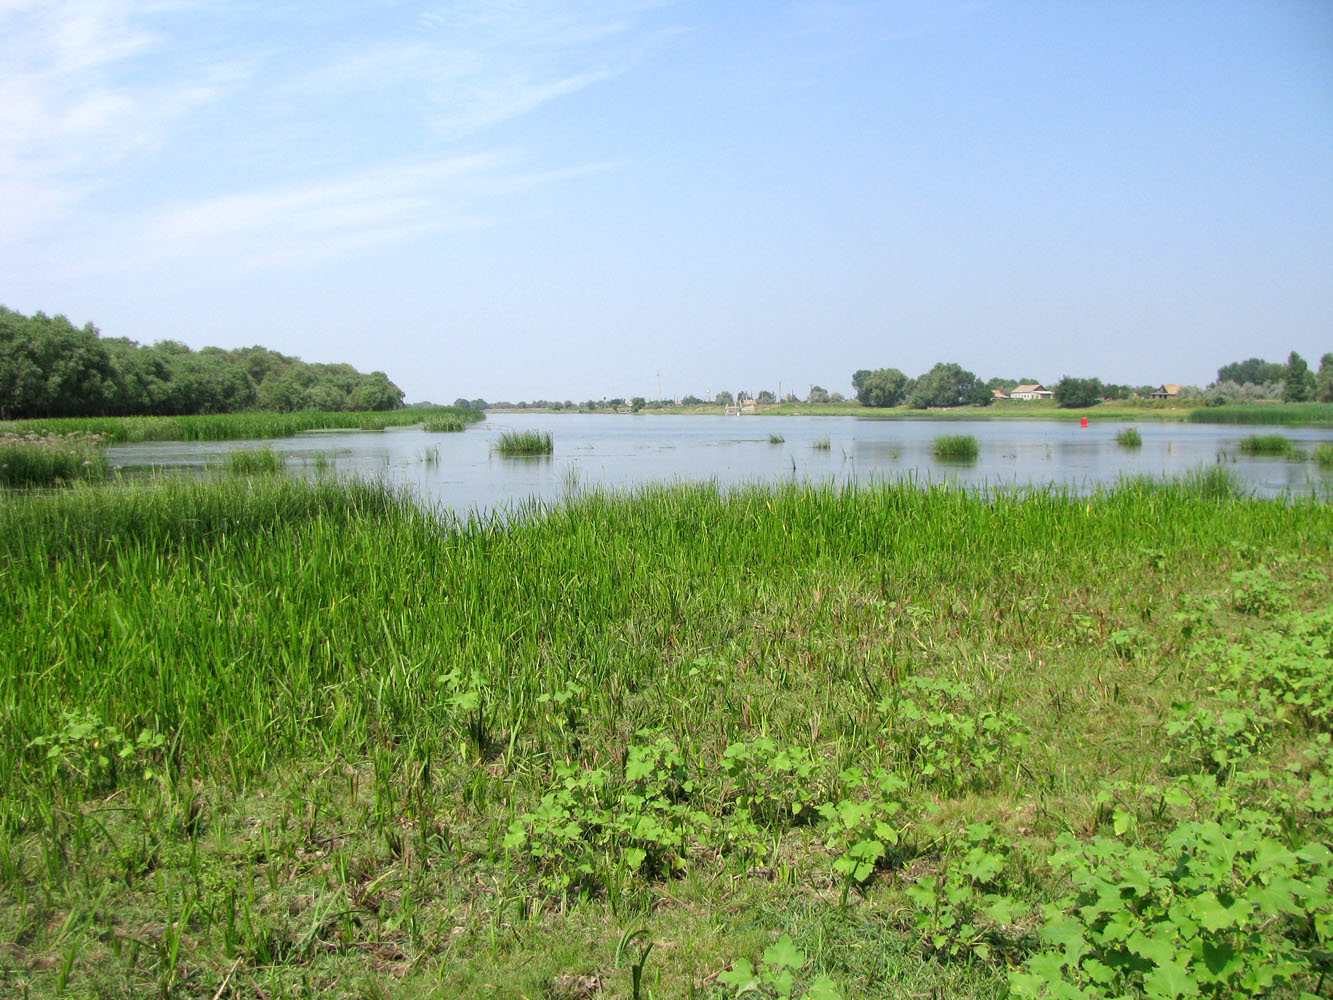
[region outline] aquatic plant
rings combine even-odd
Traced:
[[[501,433],[495,445],[495,449],[500,455],[508,457],[536,456],[549,455],[553,450],[553,441],[551,433],[533,430],[516,431],[505,430]]]
[[[1242,453],[1252,455],[1290,455],[1294,449],[1291,440],[1281,435],[1254,435],[1243,438],[1240,443],[1239,448]]]
[[[285,463],[284,455],[270,448],[260,448],[258,449],[236,449],[227,452],[224,459],[224,468],[228,473],[236,475],[249,475],[277,473],[283,470]]]
[[[108,469],[101,435],[79,431],[64,434],[27,432],[23,434],[0,432],[0,486],[49,486],[83,481],[87,482],[105,479]]]
[[[1121,446],[1127,448],[1138,448],[1142,446],[1142,438],[1139,430],[1135,427],[1127,427],[1118,431],[1116,435],[1116,442]]]
[[[934,442],[934,453],[937,458],[960,460],[971,460],[977,458],[979,451],[978,440],[972,435],[945,435],[937,437]]]

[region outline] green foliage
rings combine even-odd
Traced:
[[[93,713],[63,711],[61,715],[61,728],[52,733],[32,738],[28,749],[42,751],[41,766],[47,770],[49,782],[66,781],[88,793],[115,787],[125,774],[149,780],[154,776],[152,766],[165,743],[164,735],[149,729],[142,729],[136,738],[128,736],[118,727],[107,723]]]
[[[947,408],[973,404],[981,400],[988,402],[992,398],[990,392],[974,374],[955,363],[938,363],[928,372],[916,380],[907,396],[908,405],[913,408]]]
[[[760,964],[756,967],[747,959],[741,958],[734,961],[731,968],[718,974],[717,981],[734,997],[757,997],[787,1000],[798,998],[805,1000],[842,1000],[843,994],[832,979],[826,976],[817,977],[803,989],[798,986],[798,978],[807,963],[806,955],[795,944],[790,935],[784,934],[764,951]]]
[[[425,431],[435,433],[462,432],[466,427],[466,422],[459,416],[439,416],[437,417],[428,417],[423,425]]]
[[[770,433],[769,438],[769,444],[781,444],[785,442],[785,438],[783,435]]]
[[[911,379],[903,372],[894,367],[874,370],[860,370],[853,375],[852,380],[856,398],[862,405],[879,408],[898,406],[904,401],[913,384]]]
[[[102,338],[92,323],[76,330],[64,316],[48,317],[39,311],[30,318],[0,306],[0,420],[90,416],[236,413],[256,408],[269,411],[375,411],[396,409],[402,406],[402,392],[380,371],[364,374],[345,364],[311,364],[259,347],[226,350],[208,346],[196,352],[176,341],[163,341],[148,348],[126,338]]]
[[[1314,401],[1317,386],[1315,374],[1311,373],[1305,360],[1297,353],[1293,351],[1289,356],[1282,378],[1283,382],[1283,402],[1288,403],[1299,403]]]
[[[1116,440],[1119,445],[1126,448],[1138,448],[1142,446],[1142,435],[1136,427],[1126,427],[1117,432]]]
[[[779,745],[769,738],[761,737],[754,740],[733,742],[722,753],[722,769],[731,781],[735,807],[761,827],[776,829],[811,818],[813,809],[823,792],[819,778],[822,764],[804,747]]]
[[[842,877],[844,902],[851,887],[865,882],[877,868],[887,865],[898,858],[907,826],[900,816],[905,808],[907,782],[899,775],[878,766],[867,772],[859,768],[847,768],[839,776],[845,794],[835,802],[826,802],[818,808],[826,823],[825,834],[830,849],[838,855],[833,864],[834,872]]]
[[[551,433],[532,430],[522,431],[502,431],[494,448],[500,455],[508,457],[551,455],[553,449],[553,441]]]
[[[1333,467],[1333,443],[1321,442],[1317,447],[1315,451],[1315,462],[1322,468],[1326,468]]]
[[[937,437],[934,442],[933,452],[937,458],[959,460],[975,460],[979,453],[979,446],[976,437],[972,435],[949,435]]]
[[[1064,376],[1055,385],[1052,390],[1055,403],[1062,408],[1084,408],[1093,406],[1099,402],[1104,394],[1104,386],[1098,378],[1079,378]]]
[[[1258,385],[1281,381],[1285,376],[1287,367],[1280,363],[1268,362],[1258,358],[1251,358],[1244,361],[1231,363],[1218,369],[1217,382],[1232,382],[1242,385]]]
[[[1196,423],[1206,423],[1327,426],[1333,425],[1333,404],[1312,402],[1288,404],[1266,403],[1252,403],[1234,404],[1196,409],[1189,413],[1186,419]]]

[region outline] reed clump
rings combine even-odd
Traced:
[[[1243,454],[1254,455],[1266,455],[1283,456],[1293,454],[1293,445],[1291,440],[1281,435],[1271,434],[1269,435],[1253,435],[1243,438],[1240,443],[1240,450]]]
[[[1314,454],[1315,461],[1321,467],[1326,468],[1333,467],[1333,443],[1325,442],[1321,442],[1317,447]]]
[[[428,432],[437,433],[460,432],[464,431],[467,425],[465,421],[459,417],[453,416],[429,417],[424,423],[424,429]]]
[[[1193,410],[1186,418],[1191,422],[1200,423],[1327,426],[1333,424],[1333,403],[1240,403],[1203,407]]]
[[[934,453],[937,458],[956,460],[971,460],[976,459],[979,453],[979,446],[976,437],[972,435],[944,435],[936,438],[934,442]]]
[[[817,439],[812,442],[812,448],[817,451],[831,451],[831,440],[827,435],[825,437]]]
[[[80,431],[73,431],[64,434],[28,432],[23,434],[0,432],[0,485],[15,487],[47,486],[104,480],[109,472],[101,435]]]
[[[768,438],[769,444],[781,444],[785,442],[785,438],[782,434],[770,433]]]
[[[258,475],[279,473],[285,468],[285,459],[282,454],[270,448],[238,449],[227,452],[224,459],[224,468],[230,475]]]
[[[1140,448],[1142,445],[1142,437],[1140,431],[1135,427],[1127,427],[1118,431],[1116,435],[1116,441],[1119,446],[1126,448]]]
[[[540,456],[549,455],[553,452],[553,441],[551,433],[535,430],[507,431],[501,433],[495,445],[495,449],[500,455],[508,457]]]

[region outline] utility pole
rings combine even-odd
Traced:
[[[657,376],[657,402],[660,404],[662,400],[661,387],[661,374],[659,369],[656,374]]]

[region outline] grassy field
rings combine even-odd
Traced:
[[[180,440],[197,441],[279,438],[314,430],[343,429],[381,430],[390,427],[444,421],[470,423],[483,419],[484,415],[478,411],[453,407],[437,407],[427,410],[420,409],[368,412],[245,413],[160,417],[73,418],[0,422],[0,434],[68,434],[74,432],[97,434],[109,443]]]
[[[896,997],[1321,995],[1329,962],[1333,730],[1333,506],[1235,497],[1222,473],[1175,484],[1132,483],[1088,498],[1043,491],[987,496],[905,485],[860,489],[671,487],[614,498],[590,492],[555,510],[447,523],[383,486],[269,476],[90,487],[0,498],[0,774],[0,995],[94,997]]]

